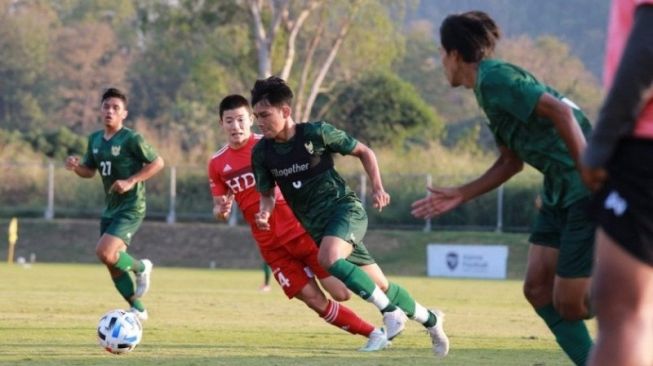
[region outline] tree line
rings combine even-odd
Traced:
[[[436,144],[473,154],[491,153],[492,143],[479,123],[484,117],[476,106],[471,92],[449,88],[440,67],[435,23],[409,16],[422,7],[418,1],[366,0],[91,0],[0,0],[0,154],[0,160],[16,159],[16,151],[22,156],[46,156],[59,159],[68,154],[83,152],[86,134],[100,127],[98,113],[100,91],[111,85],[129,92],[129,121],[155,141],[168,161],[202,163],[222,140],[216,130],[218,102],[229,93],[248,93],[255,79],[275,74],[286,79],[296,92],[293,108],[297,121],[325,119],[376,148],[408,149]],[[538,37],[520,36],[503,40],[497,55],[523,66],[570,97],[594,116],[601,97],[599,82],[564,41],[553,36]]]

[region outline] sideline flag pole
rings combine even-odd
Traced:
[[[18,222],[16,217],[13,217],[10,221],[8,231],[8,246],[9,244],[7,261],[9,264],[13,264],[14,251],[15,245],[17,241],[18,237]]]

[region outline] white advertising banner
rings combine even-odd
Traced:
[[[508,252],[508,247],[504,245],[462,245],[440,244],[429,244],[427,247],[427,276],[434,276],[475,278],[506,279]]]

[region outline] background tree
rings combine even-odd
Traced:
[[[0,121],[3,128],[14,129],[26,131],[32,128],[39,128],[46,124],[51,105],[56,97],[50,90],[51,80],[47,70],[49,59],[50,31],[57,26],[57,15],[46,1],[20,1],[0,0],[0,48],[2,52],[0,59]]]
[[[327,90],[347,76],[357,74],[356,67],[364,63],[368,70],[395,57],[403,41],[397,28],[403,20],[403,5],[388,5],[378,1],[368,0],[347,1],[343,0],[325,2],[320,0],[294,1],[284,0],[278,1],[248,0],[254,32],[258,63],[258,78],[264,78],[272,74],[276,74],[290,82],[294,87],[296,97],[294,102],[295,120],[302,121],[310,119],[315,101],[319,93]],[[348,72],[334,72],[332,69],[337,61],[341,70],[349,68]],[[349,54],[344,57],[338,57],[341,52]],[[367,62],[361,61],[362,55]],[[329,75],[331,82],[327,82]]]
[[[421,98],[412,85],[389,73],[370,74],[350,84],[345,84],[333,91],[336,96],[334,102],[326,110],[325,119],[336,126],[348,131],[356,138],[368,144],[376,146],[400,146],[409,138],[424,143],[440,139],[443,128],[442,122],[439,117]]]

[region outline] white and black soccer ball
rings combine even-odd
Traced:
[[[108,312],[102,316],[99,322],[97,330],[99,344],[106,350],[114,354],[123,354],[131,351],[140,343],[142,336],[142,325],[135,314],[121,309],[117,309]]]

